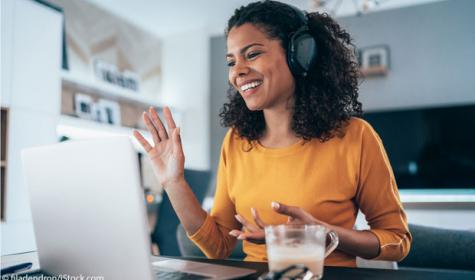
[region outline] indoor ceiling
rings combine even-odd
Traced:
[[[241,6],[254,1],[252,0],[87,0],[109,11],[161,37],[167,36],[197,29],[206,29],[212,34],[222,34],[227,20],[232,14],[235,9]],[[363,15],[367,12],[388,9],[411,5],[422,4],[427,2],[442,1],[440,0],[284,0],[280,1],[292,4],[304,10],[314,10],[318,4],[325,6],[327,11],[333,13],[337,16],[345,16],[359,13]],[[367,11],[363,11],[365,6],[370,9]]]

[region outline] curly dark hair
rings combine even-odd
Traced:
[[[318,56],[314,66],[305,77],[294,76],[296,86],[291,127],[297,136],[307,140],[317,138],[322,142],[326,141],[343,132],[343,128],[352,116],[362,116],[362,105],[358,100],[358,82],[359,70],[350,35],[340,27],[338,23],[325,13],[306,13],[310,33],[316,41],[318,48]],[[302,26],[302,21],[294,7],[275,1],[259,1],[241,7],[235,10],[234,15],[230,18],[225,32],[227,37],[231,29],[249,23],[261,29],[269,38],[280,40],[282,46],[287,52],[289,37]],[[221,124],[226,127],[232,127],[236,129],[240,137],[246,138],[249,142],[259,139],[263,134],[265,127],[264,115],[262,111],[252,111],[248,109],[243,98],[231,84],[228,91],[229,103],[225,103],[220,113]]]

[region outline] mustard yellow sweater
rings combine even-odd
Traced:
[[[250,152],[247,140],[239,138],[234,130],[230,129],[224,138],[218,170],[216,191],[212,210],[199,230],[189,237],[210,258],[227,258],[235,245],[236,238],[228,234],[231,229],[240,229],[240,225],[233,216],[237,213],[252,222],[251,206],[256,208],[264,222],[271,224],[281,224],[287,222],[287,217],[276,213],[271,208],[271,201],[277,201],[289,205],[301,207],[318,219],[330,224],[352,229],[359,209],[364,213],[372,232],[378,237],[380,245],[380,255],[375,259],[400,261],[409,251],[412,238],[408,230],[406,216],[400,201],[395,178],[380,138],[367,122],[358,118],[352,118],[346,128],[344,137],[335,137],[322,144],[317,138],[307,142],[301,141],[285,148],[266,148],[255,142]],[[266,261],[266,246],[244,241],[243,248],[247,261]],[[325,261],[325,265],[356,266],[356,257],[336,250]]]

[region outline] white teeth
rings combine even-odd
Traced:
[[[243,85],[239,88],[243,91],[246,91],[250,89],[254,88],[260,85],[261,83],[262,85],[262,81],[253,81],[255,82],[251,82]]]

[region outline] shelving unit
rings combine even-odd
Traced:
[[[147,108],[151,106],[158,108],[164,107],[158,101],[148,97],[142,92],[137,92],[119,87],[105,82],[75,76],[68,71],[63,70],[61,73],[62,88],[72,88],[76,92],[83,92],[87,94],[93,94],[101,98],[118,102],[130,104],[139,107]],[[112,136],[128,136],[134,139],[133,132],[134,128],[123,126],[113,125],[80,118],[64,114],[61,114],[57,128],[57,134],[75,140]],[[152,141],[151,135],[146,130],[138,130],[144,135],[147,140]],[[138,142],[134,140],[133,143],[139,152],[145,152]]]
[[[91,79],[86,79],[79,77],[75,77],[68,71],[61,71],[61,78],[63,86],[70,86],[76,88],[74,89],[83,90],[87,92],[93,92],[109,100],[122,101],[133,103],[144,106],[163,107],[163,104],[161,104],[155,100],[146,96],[143,92],[137,92],[130,90],[121,88],[117,86],[104,82],[98,81]]]

